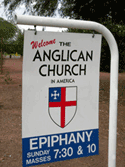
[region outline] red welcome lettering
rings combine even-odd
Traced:
[[[41,42],[36,41],[32,41],[30,44],[32,45],[32,49],[36,48],[34,49],[38,48],[36,47],[42,48],[40,47],[44,47],[48,45],[55,44],[56,43],[56,39],[52,39],[54,40],[46,41],[41,40]]]

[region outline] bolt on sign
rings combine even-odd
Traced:
[[[35,36],[33,31],[25,31],[24,42],[23,72],[23,89],[22,112],[22,139],[23,167],[34,165],[42,164],[76,158],[90,156],[99,154],[99,116],[98,118],[99,110],[99,76],[100,60],[101,40],[102,36],[98,34],[92,39],[92,34],[58,33],[60,32],[38,32]]]

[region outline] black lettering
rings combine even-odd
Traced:
[[[68,49],[67,56],[67,61],[69,61],[69,51]]]
[[[92,62],[93,56],[93,49],[91,52],[91,56],[88,52],[87,50],[86,55],[86,61],[88,61],[88,56],[91,60]]]
[[[60,66],[62,65],[57,65],[57,75],[59,76],[63,75],[63,67],[65,65]],[[61,69],[61,73],[59,73],[59,66],[62,67]]]
[[[85,61],[84,56],[82,50],[80,53],[77,61],[79,61],[81,58],[84,62]]]
[[[82,66],[80,63],[79,74],[80,75],[81,75],[81,71],[84,71],[84,75],[86,75],[86,65],[85,63],[84,68],[83,70],[81,66]]]
[[[70,54],[70,58],[72,61],[76,61],[77,60],[72,58],[72,54],[73,52],[77,52],[77,50],[73,50]]]
[[[56,55],[57,59],[54,58],[54,54],[55,52],[59,52],[59,50],[54,50],[52,54],[52,59],[55,61],[59,61],[60,59],[60,55]]]
[[[42,60],[39,52],[38,49],[34,57],[33,61],[36,61],[34,60],[39,59],[41,62]],[[37,57],[37,55],[38,55],[38,56]]]
[[[78,75],[78,73],[76,73],[75,74],[74,69],[77,65],[78,68],[78,64],[77,64],[72,67],[72,71],[73,75]]]
[[[59,42],[60,44],[61,47],[63,42]]]
[[[70,75],[72,75],[70,69],[70,67],[67,63],[65,66],[65,76],[67,75],[67,71]]]
[[[54,80],[52,80],[54,79],[51,79],[51,83],[55,83],[55,78]]]
[[[68,42],[67,45],[68,46],[70,47],[71,46],[71,42]]]
[[[64,50],[62,50],[62,57],[61,61],[66,61],[66,59],[63,59],[64,54]]]
[[[47,54],[45,50],[44,49],[43,56],[43,61],[45,61],[45,57],[47,57],[50,62],[51,54],[51,50],[49,50],[49,55]]]
[[[55,76],[55,65],[53,65],[53,69],[50,69],[50,65],[48,65],[48,76],[50,76],[50,72],[53,72],[53,76]]]
[[[45,74],[44,74],[41,72],[43,67],[47,67],[47,65],[42,65],[39,69],[39,71],[40,75],[45,76],[47,75]]]
[[[60,46],[69,46],[70,47],[71,46],[71,42],[59,42],[60,44]]]

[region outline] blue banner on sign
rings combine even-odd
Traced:
[[[50,135],[33,137],[27,138],[23,138],[22,141],[23,163],[23,167],[48,163],[76,158],[90,156],[99,154],[99,130],[97,129],[91,129],[93,130],[88,130],[72,132],[65,133],[55,134]]]

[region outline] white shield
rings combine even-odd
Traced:
[[[77,87],[73,86],[75,87],[70,86],[72,87],[57,87],[49,88],[49,114],[53,122],[60,127],[63,128],[69,124],[73,119],[76,113],[77,105]]]

